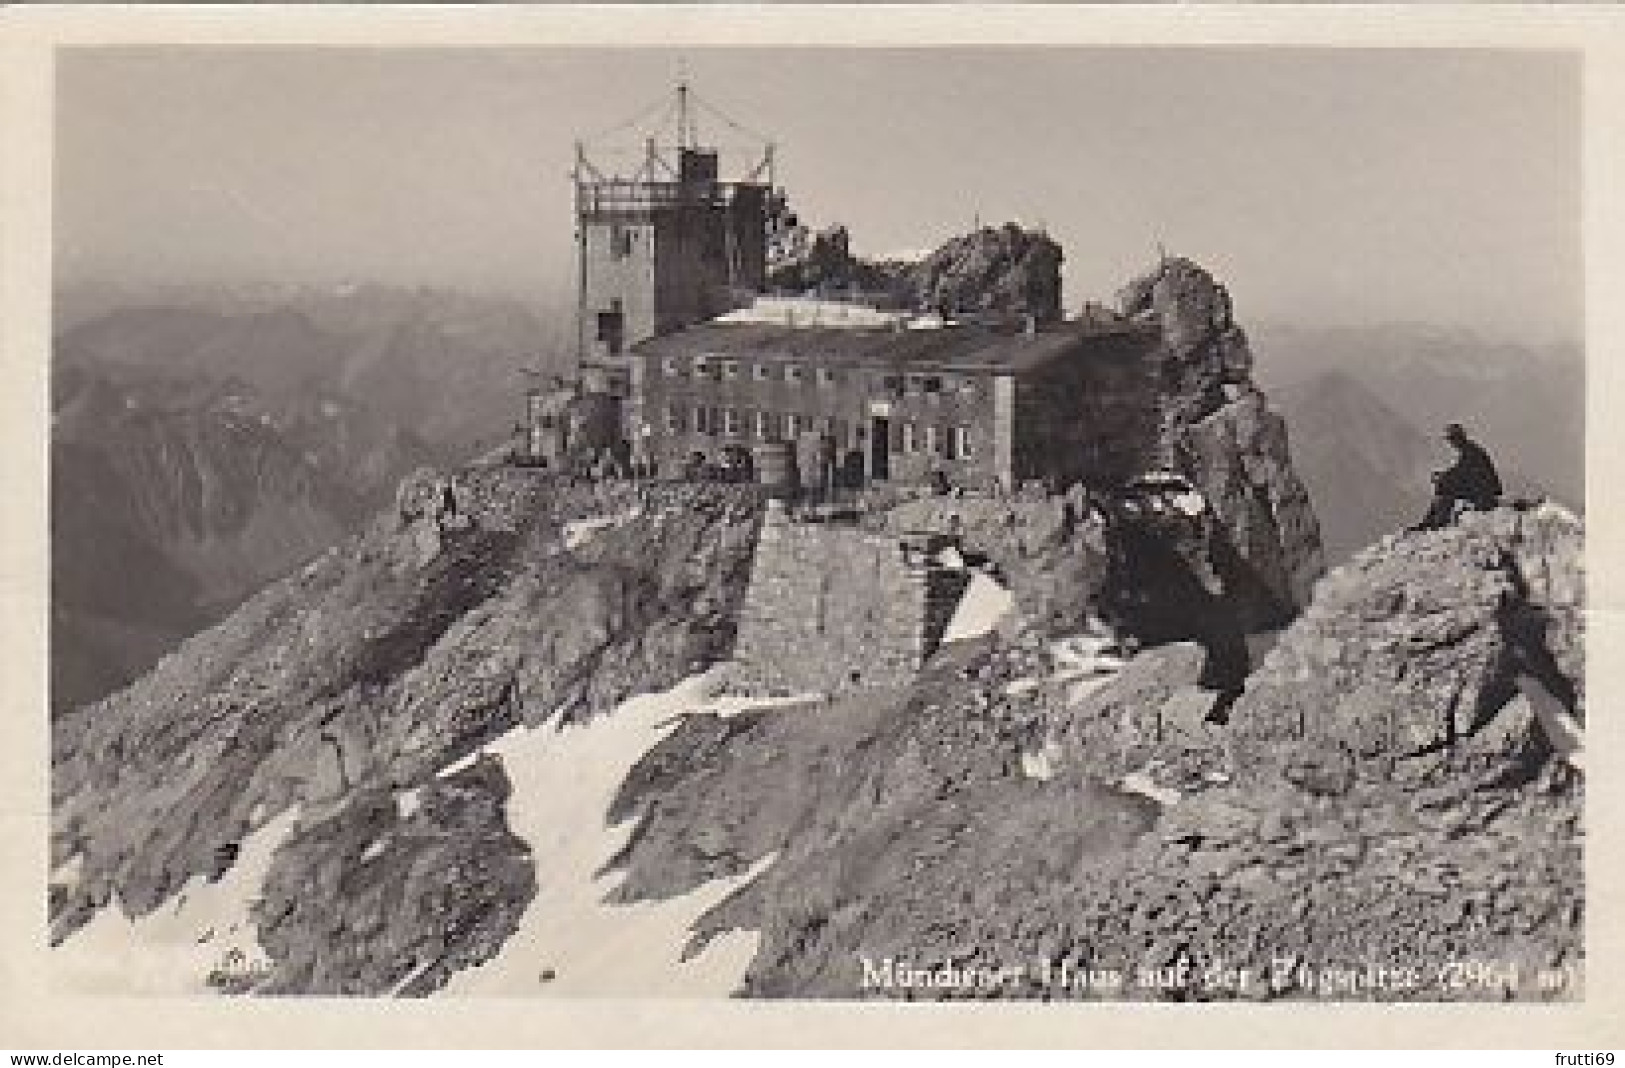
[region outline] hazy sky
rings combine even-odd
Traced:
[[[1581,335],[1579,61],[1560,53],[1204,49],[764,50],[429,50],[128,48],[64,52],[59,72],[56,208],[59,280],[99,277],[136,283],[246,278],[295,281],[382,280],[559,296],[569,293],[572,219],[568,177],[574,141],[613,126],[668,92],[684,67],[699,95],[778,142],[779,177],[808,223],[845,222],[862,251],[931,247],[977,220],[1044,224],[1066,247],[1067,305],[1104,297],[1154,258],[1157,244],[1206,264],[1230,284],[1240,316],[1327,324],[1416,319],[1535,342]],[[702,116],[701,135],[728,133],[723,149],[748,145]]]

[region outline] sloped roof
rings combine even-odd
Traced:
[[[1062,323],[1045,326],[1029,336],[1020,325],[958,325],[929,330],[866,329],[849,327],[787,327],[782,325],[712,321],[638,343],[633,352],[641,356],[710,356],[799,361],[813,365],[882,367],[905,371],[936,369],[1023,372],[1062,357],[1117,356],[1143,350],[1157,340],[1156,328],[1134,323]]]

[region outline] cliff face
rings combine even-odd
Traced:
[[[1311,587],[1324,568],[1318,524],[1305,487],[1291,466],[1285,424],[1253,382],[1254,359],[1244,332],[1236,322],[1229,292],[1198,265],[1176,257],[1127,285],[1118,298],[1123,315],[1157,321],[1163,337],[1155,358],[1163,402],[1161,448],[1165,463],[1199,488],[1215,510],[1235,560],[1278,601],[1277,622],[1283,622],[1307,602]]]
[[[1388,541],[1327,578],[1222,724],[1207,717],[1216,696],[1198,685],[1203,656],[1190,645],[1167,645],[1093,674],[1031,638],[988,639],[951,648],[909,692],[856,697],[826,711],[765,712],[736,721],[690,720],[642,762],[625,784],[616,811],[644,816],[627,856],[624,897],[660,898],[774,855],[769,870],[699,922],[699,938],[741,927],[763,934],[744,987],[750,995],[896,998],[1439,999],[1565,998],[1578,994],[1582,959],[1581,798],[1570,720],[1581,716],[1579,526],[1570,515],[1548,510],[1493,513],[1459,529]],[[889,959],[895,967],[1003,974],[991,987],[874,983],[874,971]],[[1070,986],[1067,978],[1094,972],[1101,981]]]

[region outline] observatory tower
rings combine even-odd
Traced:
[[[766,284],[768,232],[784,214],[784,198],[773,187],[773,146],[698,99],[685,83],[648,113],[664,107],[640,149],[637,170],[623,177],[592,159],[593,144],[578,141],[574,177],[578,269],[578,360],[584,389],[625,399],[630,391],[630,347],[650,337],[669,333],[750,303]],[[758,150],[753,167],[737,180],[723,181],[719,149],[701,146],[697,117],[703,113],[750,140]],[[634,128],[641,115],[604,136]]]

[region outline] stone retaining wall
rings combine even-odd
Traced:
[[[786,694],[817,692],[830,695],[854,689],[908,684],[941,638],[965,585],[966,573],[939,567],[905,545],[903,538],[829,524],[793,523],[777,503],[771,504],[757,546],[752,576],[741,614],[730,682],[742,690]]]

